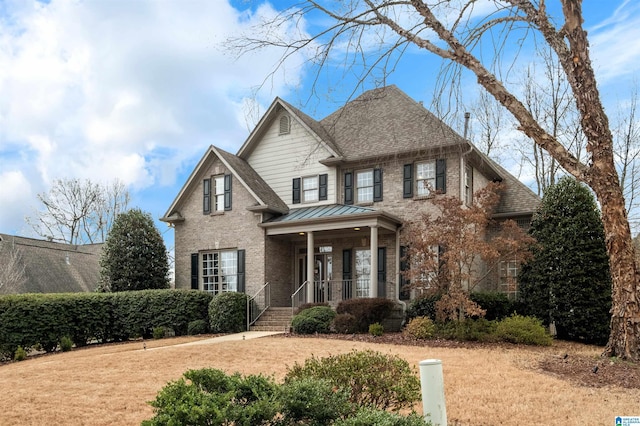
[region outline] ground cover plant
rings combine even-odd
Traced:
[[[464,342],[437,339],[419,340],[396,333],[386,333],[376,338],[368,334],[286,335],[255,339],[209,343],[205,337],[182,336],[169,339],[147,340],[145,350],[142,341],[93,346],[40,356],[30,355],[26,361],[0,364],[3,387],[12,391],[0,394],[3,424],[19,424],[136,425],[153,416],[153,408],[148,404],[167,383],[181,378],[184,372],[191,369],[214,368],[232,374],[273,376],[279,383],[295,363],[301,364],[311,356],[324,357],[368,349],[400,357],[416,368],[421,360],[433,358],[442,359],[449,424],[460,426],[511,424],[535,425],[566,424],[611,425],[616,415],[634,415],[640,405],[640,371],[636,364],[600,357],[603,347],[557,341],[551,346],[533,346],[498,343]],[[420,403],[415,410],[422,413]],[[25,377],[31,385],[25,386]]]

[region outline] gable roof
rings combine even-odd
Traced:
[[[255,199],[257,204],[251,209],[258,211],[269,211],[277,213],[287,213],[288,207],[280,198],[249,165],[246,161],[237,156],[211,145],[196,166],[165,214],[160,220],[169,223],[184,220],[178,211],[179,204],[193,186],[199,183],[196,179],[204,165],[209,161],[212,156],[217,157]]]
[[[24,267],[24,275],[25,281],[18,288],[0,288],[0,293],[52,293],[75,292],[90,292],[95,291],[98,285],[100,268],[99,263],[103,244],[73,245],[15,236],[0,233],[0,258],[6,258],[13,249],[17,250],[19,267]]]
[[[301,111],[280,98],[276,97],[274,101],[260,120],[238,152],[237,156],[244,159],[248,157],[272,121],[284,110],[294,119],[298,121],[309,133],[313,137],[330,153],[332,157],[341,158],[342,156],[338,148],[333,141],[331,136],[320,123]]]

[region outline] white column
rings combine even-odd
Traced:
[[[373,225],[375,226],[371,226],[370,249],[371,256],[370,259],[370,289],[369,294],[371,298],[378,297],[378,229],[377,225]]]
[[[314,236],[313,231],[309,231],[311,232],[307,232],[307,270],[306,279],[308,282],[306,291],[307,297],[307,302],[311,303],[315,302],[314,297],[314,268],[315,264],[314,257],[315,252],[314,249]]]

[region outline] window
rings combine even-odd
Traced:
[[[355,280],[356,298],[360,298],[369,297],[370,291],[369,292],[370,282],[371,260],[371,254],[369,249],[355,249]]]
[[[203,290],[211,293],[215,295],[224,292],[234,292],[238,291],[238,252],[234,250],[230,251],[219,251],[202,253],[202,274]]]
[[[318,201],[319,197],[319,187],[318,176],[313,176],[309,177],[302,177],[302,184],[303,202],[313,202]]]
[[[518,265],[516,260],[511,260],[507,261],[500,261],[499,285],[502,292],[506,293],[509,298],[515,298],[517,291],[517,281]]]
[[[280,117],[279,124],[279,135],[283,135],[291,133],[290,132],[290,117],[287,115],[283,115]]]
[[[356,173],[356,201],[359,203],[373,202],[374,188],[373,170],[368,170],[364,171],[360,171]]]
[[[213,197],[214,203],[214,211],[224,211],[225,204],[224,201],[224,176],[220,175],[213,178],[213,186],[214,192]]]
[[[465,169],[464,181],[465,185],[464,192],[464,198],[466,206],[471,206],[473,202],[473,170],[470,166],[466,166]]]
[[[436,168],[435,161],[432,161],[424,163],[416,163],[416,192],[418,196],[428,196],[435,190],[436,186]]]

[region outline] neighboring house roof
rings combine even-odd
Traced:
[[[178,207],[182,199],[195,185],[199,184],[197,177],[204,164],[215,154],[225,166],[237,179],[254,198],[257,204],[251,209],[259,211],[269,211],[282,214],[288,212],[288,206],[280,198],[249,165],[246,161],[237,156],[211,145],[194,169],[190,176],[165,214],[160,220],[167,222],[173,222],[183,220],[182,216],[178,212]]]
[[[12,250],[18,250],[18,267],[24,267],[24,282],[18,288],[0,288],[0,293],[52,293],[75,292],[90,292],[95,291],[98,285],[100,268],[99,261],[101,255],[103,244],[77,245],[66,244],[15,236],[0,233],[0,258],[6,258]]]

